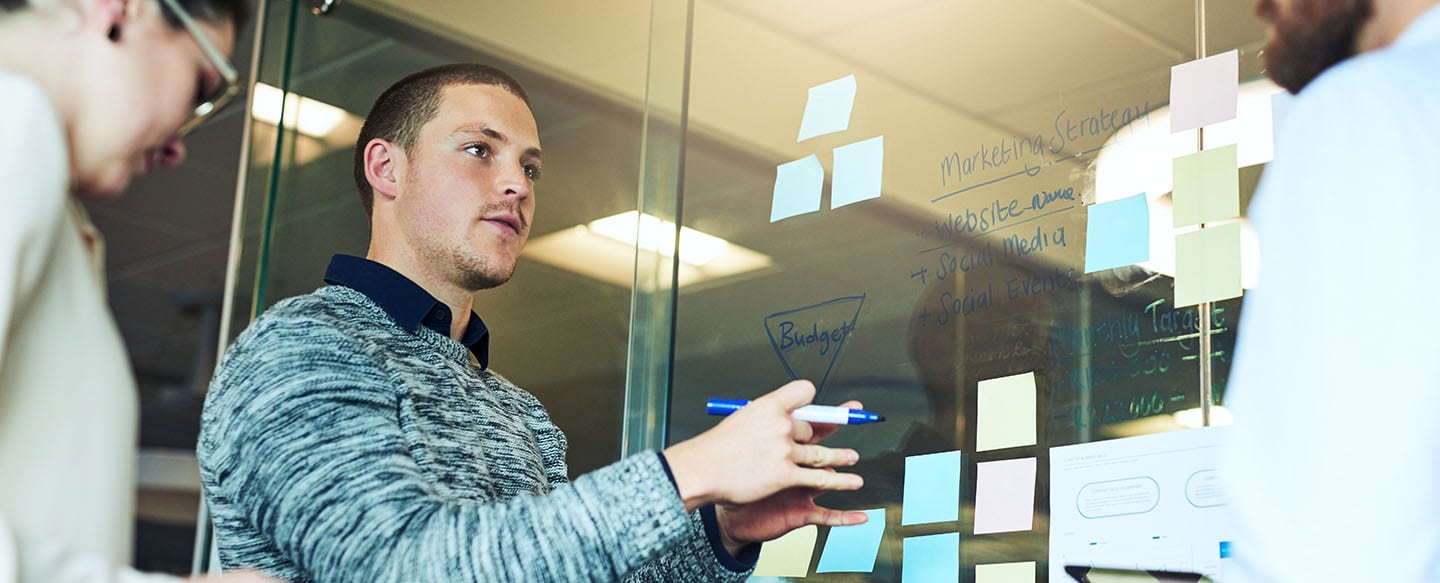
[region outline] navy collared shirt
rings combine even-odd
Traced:
[[[355,256],[336,254],[332,258],[325,275],[325,283],[344,286],[364,294],[382,308],[404,329],[416,332],[422,325],[446,337],[450,335],[451,313],[449,308],[407,277],[383,264]],[[752,568],[758,559],[760,544],[750,544],[736,557],[732,557],[723,546],[714,506],[707,506],[700,511],[706,535],[717,558],[729,569],[739,572]],[[478,315],[471,311],[470,319],[460,341],[476,356],[482,370],[488,367],[488,329]],[[672,484],[678,489],[667,459],[657,452],[663,469]]]
[[[390,315],[402,328],[414,332],[423,326],[449,338],[452,316],[450,308],[407,277],[383,264],[363,258],[336,253],[332,258],[324,278],[325,283],[348,287],[367,296]],[[489,340],[488,329],[481,319],[472,311],[460,342],[474,354],[482,370],[488,367],[488,354]]]

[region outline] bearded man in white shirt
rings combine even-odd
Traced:
[[[1440,581],[1440,430],[1440,360],[1435,357],[1440,314],[1428,301],[1440,284],[1435,258],[1440,243],[1431,232],[1440,210],[1440,9],[1438,0],[1259,0],[1256,13],[1270,25],[1265,55],[1269,76],[1296,96],[1278,125],[1275,160],[1267,167],[1250,213],[1259,235],[1263,265],[1259,288],[1247,294],[1226,404],[1235,414],[1234,438],[1226,454],[1228,488],[1240,529],[1235,552],[1238,574],[1227,567],[1227,581]]]

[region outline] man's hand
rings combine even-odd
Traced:
[[[864,524],[868,517],[864,512],[835,510],[817,506],[813,501],[822,491],[810,488],[793,488],[779,492],[757,502],[741,505],[717,504],[716,513],[724,545],[732,556],[737,556],[742,548],[753,543],[772,540],[792,530],[808,525],[844,526]],[[838,429],[838,425],[815,424],[810,436],[796,435],[798,442],[815,445]],[[851,401],[840,406],[851,409],[863,409],[863,403]]]
[[[858,475],[834,472],[832,466],[850,466],[858,461],[858,453],[849,449],[831,449],[816,444],[816,436],[810,424],[790,417],[792,410],[810,403],[816,391],[809,381],[795,381],[753,401],[705,433],[666,449],[664,453],[687,511],[714,503],[741,505],[759,502],[781,492],[799,488],[817,493],[830,490],[856,490],[864,483]],[[770,502],[777,507],[804,508],[794,500],[783,501]],[[828,435],[833,426],[820,436]]]

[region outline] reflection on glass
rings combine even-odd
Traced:
[[[683,209],[684,223],[773,258],[773,268],[736,281],[679,287],[670,439],[682,440],[714,424],[701,410],[705,397],[753,398],[797,376],[818,384],[817,403],[832,404],[855,398],[889,420],[881,425],[843,428],[830,442],[860,450],[864,490],[821,497],[824,504],[847,509],[886,508],[887,522],[874,570],[862,576],[809,572],[821,580],[900,581],[905,543],[915,537],[956,534],[962,581],[971,579],[978,565],[1030,562],[1049,581],[1050,448],[1184,429],[1191,420],[1177,412],[1201,408],[1201,368],[1212,375],[1216,402],[1222,397],[1242,299],[1180,307],[1174,300],[1174,234],[1170,208],[1171,141],[1195,152],[1198,138],[1167,132],[1171,66],[1195,59],[1195,11],[1146,3],[958,2],[832,3],[822,9],[801,1],[695,3]],[[1139,239],[1151,261],[1085,272],[1086,225],[1091,205],[1144,194],[1149,235]],[[938,524],[911,524],[903,519],[907,458],[954,450],[962,454],[958,517]],[[977,467],[1031,459],[1033,498],[1016,506],[1030,513],[1024,527],[977,535]],[[1244,2],[1208,3],[1207,39],[1211,54],[1236,49],[1240,80],[1258,78],[1255,54],[1264,34]],[[1248,129],[1269,119],[1253,106],[1274,90],[1263,82],[1243,83],[1240,120],[1208,129],[1204,148],[1238,143],[1246,166],[1262,163],[1264,138]],[[802,131],[815,87],[853,75],[855,88],[846,126],[824,133]],[[859,200],[843,147],[883,135],[879,197]],[[812,155],[824,179],[818,202],[776,219],[773,208],[797,208],[783,169]],[[985,427],[981,415],[997,406],[1024,412],[1035,425],[1034,440]],[[981,382],[1026,377],[1035,403],[982,395]],[[843,298],[864,298],[847,318],[811,311]],[[1239,170],[1241,218],[1258,174],[1258,166]],[[1201,335],[1209,337],[1210,354],[1201,354]],[[822,363],[797,372],[794,361]]]

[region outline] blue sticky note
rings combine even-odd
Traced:
[[[803,141],[813,137],[846,130],[851,116],[857,86],[854,74],[810,88],[806,105],[797,139]]]
[[[881,182],[883,171],[884,145],[882,135],[873,138],[838,147],[833,150],[834,161],[831,204],[832,209],[868,199],[878,198],[881,194]]]
[[[824,171],[817,156],[813,154],[805,158],[779,165],[773,195],[771,217],[771,223],[787,218],[819,210],[824,178]]]
[[[961,466],[961,453],[957,451],[939,453],[907,457],[905,463],[902,514],[902,525],[913,525],[958,520]]]
[[[959,581],[959,532],[934,535],[904,538],[901,583],[928,583],[944,581],[949,582]]]
[[[859,525],[834,527],[830,529],[816,572],[820,573],[833,572],[873,572],[885,525],[885,508],[864,511],[869,518],[867,523]]]
[[[1150,221],[1147,197],[1143,193],[1122,199],[1089,206],[1086,245],[1085,272],[1088,273],[1148,261],[1150,248]]]

